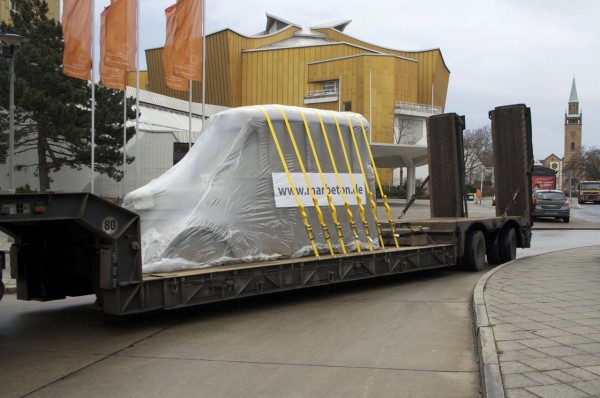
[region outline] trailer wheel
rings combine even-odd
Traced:
[[[483,232],[476,230],[472,230],[467,233],[465,240],[465,244],[463,260],[464,268],[468,271],[473,272],[477,272],[484,268],[485,264],[486,246],[485,238]]]
[[[486,241],[486,256],[488,264],[492,265],[496,265],[500,264],[498,249],[498,233],[494,233],[490,235]]]
[[[5,285],[0,279],[0,301],[2,300],[3,296],[5,293]],[[1,273],[0,275],[1,277]]]
[[[511,227],[505,227],[500,231],[499,238],[499,245],[498,249],[499,255],[499,259],[501,264],[514,260],[516,256],[517,238],[515,229]]]

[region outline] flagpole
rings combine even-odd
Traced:
[[[192,86],[192,80],[189,80],[189,104],[188,102],[189,108],[189,118],[188,123],[189,121],[188,142],[188,152],[191,148],[192,144]]]
[[[369,73],[369,126],[370,124],[369,133],[369,144],[371,144],[372,140],[372,132],[373,128],[372,121],[372,71],[370,68]]]
[[[92,79],[91,86],[92,90],[91,107],[91,154],[91,192],[93,195],[95,190],[94,187],[95,157],[95,80],[94,61],[91,65],[92,69],[91,77]],[[91,17],[92,22],[91,27],[92,31],[91,36],[92,50],[91,48],[92,56],[92,61],[94,58],[94,48],[93,44],[95,39],[94,35],[95,31],[95,19],[94,14],[95,6],[95,2],[96,1],[92,0],[92,5],[91,10],[92,16]]]
[[[202,123],[203,128],[205,117],[205,110],[206,88],[206,48],[205,25],[206,20],[205,15],[205,0],[201,0],[202,2],[202,27],[201,25],[202,31],[202,119],[201,117]]]
[[[342,84],[342,80],[341,76],[338,76],[338,112],[341,112],[341,104]]]
[[[140,10],[139,3],[140,2],[136,1],[136,184],[135,188],[138,188],[140,185],[140,168],[141,164],[140,155],[140,148],[139,123],[139,87],[140,83],[139,62],[139,36],[140,28],[139,30],[140,20]]]
[[[124,116],[123,123],[123,180],[123,199],[126,193],[126,159],[127,153],[126,148],[127,140],[126,135],[127,125],[126,127],[127,119],[127,82],[125,88],[123,91],[123,118]],[[126,75],[127,77],[127,72],[125,71]]]

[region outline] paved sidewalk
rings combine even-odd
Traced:
[[[485,397],[558,397],[562,398],[581,397],[600,397],[600,245],[582,248],[572,249],[516,260],[498,267],[486,274],[477,284],[473,299],[482,373],[482,387]]]

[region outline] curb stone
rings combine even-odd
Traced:
[[[475,287],[473,295],[473,304],[475,323],[475,335],[479,357],[480,367],[480,374],[483,398],[505,398],[504,388],[501,374],[496,344],[494,335],[493,326],[489,321],[487,310],[485,304],[484,292],[488,279],[498,271],[518,260],[514,260],[498,266],[488,272],[480,278]]]

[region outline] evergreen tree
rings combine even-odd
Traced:
[[[16,73],[15,90],[15,154],[37,151],[37,161],[30,164],[16,164],[17,169],[32,169],[39,176],[40,192],[48,191],[52,182],[51,173],[66,167],[80,170],[91,165],[91,112],[92,106],[91,83],[62,75],[63,37],[60,23],[47,18],[48,4],[43,0],[25,0],[20,3],[19,13],[12,13],[12,25],[1,23],[0,31],[16,33],[29,39],[15,51],[15,69]],[[118,181],[123,178],[122,164],[123,120],[123,93],[96,84],[95,125],[95,170]],[[0,62],[0,114],[8,114],[9,88],[8,62]],[[127,99],[127,119],[135,118],[132,98]],[[1,130],[5,132],[8,128],[8,118],[2,117]],[[135,129],[131,126],[127,131],[127,140],[135,134]],[[7,139],[5,134],[2,140],[5,148]],[[134,157],[128,157],[126,162],[131,163]]]

